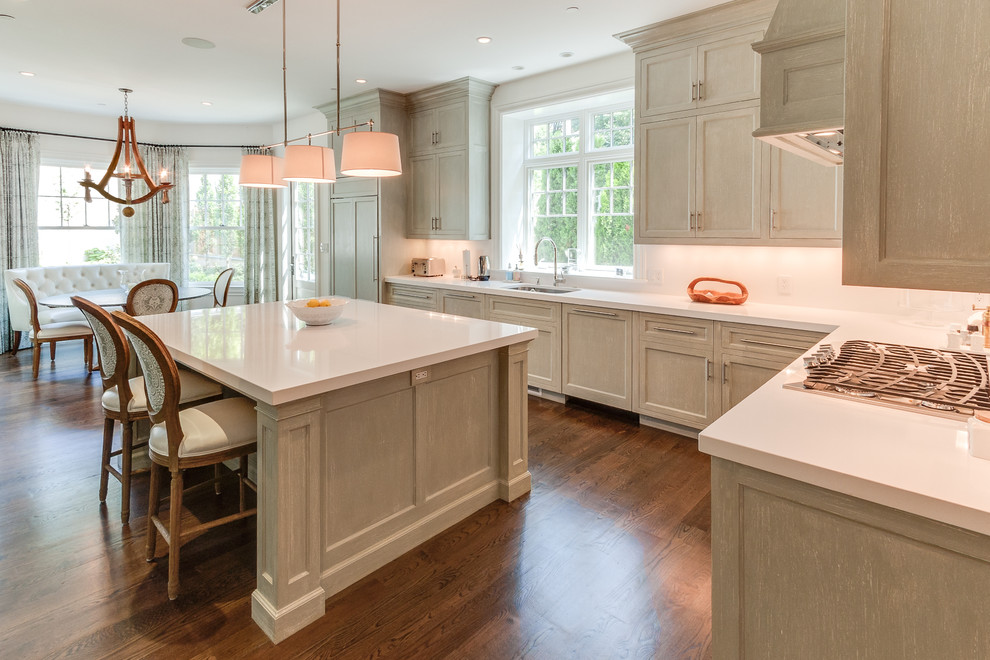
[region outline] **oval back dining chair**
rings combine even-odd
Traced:
[[[136,316],[174,312],[178,303],[178,289],[174,282],[166,279],[149,279],[134,285],[129,291],[124,309],[130,316]]]
[[[78,296],[72,296],[72,304],[81,311],[91,327],[95,338],[104,393],[101,398],[101,405],[105,417],[103,439],[99,496],[100,502],[106,502],[109,475],[113,475],[121,484],[121,523],[128,524],[132,475],[144,472],[132,470],[132,454],[134,449],[145,445],[133,443],[134,422],[149,418],[143,375],[129,379],[130,345],[108,311],[90,301]],[[218,399],[222,396],[222,385],[189,371],[179,370],[179,376],[182,386],[180,405],[188,405]],[[120,450],[113,450],[114,424],[119,421],[122,425]],[[112,459],[120,455],[120,469],[113,465]]]
[[[247,456],[257,450],[257,416],[254,402],[244,397],[227,398],[181,410],[178,406],[182,388],[177,367],[161,339],[142,323],[126,313],[113,312],[113,316],[131,342],[144,373],[149,415],[153,424],[149,438],[149,455],[152,460],[146,549],[148,562],[155,559],[157,539],[159,532],[169,548],[168,581],[168,599],[176,599],[179,587],[179,552],[183,541],[208,529],[256,514],[256,509],[245,510],[245,485],[255,490],[255,485],[247,479]],[[182,505],[184,472],[187,468],[217,464],[235,458],[239,458],[239,512],[182,529]],[[161,477],[165,469],[171,474],[169,509],[169,523],[165,523],[159,515]]]
[[[227,268],[219,273],[213,287],[214,307],[225,307],[227,303],[227,299],[229,290],[234,272],[234,268]]]
[[[37,379],[39,375],[41,350],[44,343],[49,343],[50,361],[55,362],[56,342],[82,339],[84,343],[84,359],[87,372],[92,370],[92,358],[93,336],[92,330],[86,323],[79,321],[52,323],[42,325],[39,321],[37,298],[31,286],[24,280],[17,278],[12,281],[21,292],[26,297],[30,311],[32,329],[29,335],[33,348],[32,364],[33,378]]]

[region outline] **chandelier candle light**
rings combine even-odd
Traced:
[[[84,180],[78,182],[86,189],[85,202],[92,202],[91,190],[95,190],[108,200],[125,205],[121,215],[130,218],[135,212],[131,205],[139,204],[149,200],[161,191],[163,204],[169,203],[168,191],[175,185],[167,181],[168,170],[163,169],[160,174],[160,183],[156,183],[152,180],[138,151],[133,119],[128,115],[128,96],[133,90],[125,88],[118,88],[124,95],[124,114],[118,118],[118,132],[114,154],[106,172],[98,183],[93,181],[90,168],[86,166]],[[112,178],[122,179],[124,187],[124,198],[117,197],[106,188]],[[147,185],[148,192],[136,199],[132,198],[133,182],[141,180]],[[123,169],[116,171],[123,151]]]
[[[262,146],[263,153],[243,156],[241,161],[240,184],[247,187],[274,188],[286,188],[286,181],[305,181],[323,183],[336,182],[333,149],[312,145],[311,138],[334,134],[340,136],[342,131],[355,131],[343,135],[341,150],[341,174],[358,177],[388,177],[400,175],[402,171],[398,135],[374,131],[374,120],[344,127],[340,125],[340,1],[336,2],[337,25],[336,68],[337,128],[295,139],[287,139],[287,117],[285,49],[285,0],[282,0],[283,46],[283,82],[284,160],[271,154],[271,150],[280,143]],[[257,14],[278,0],[257,2],[247,8]],[[289,143],[307,140],[307,145],[293,145]],[[366,133],[354,130],[366,126],[370,129]]]

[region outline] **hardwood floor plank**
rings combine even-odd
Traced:
[[[82,370],[81,347],[64,345],[53,369],[44,359],[38,381],[31,380],[31,352],[0,356],[0,412],[5,460],[0,465],[0,650],[3,658],[429,658],[709,658],[711,641],[710,463],[695,441],[636,424],[628,414],[531,398],[529,404],[532,492],[513,503],[495,502],[327,600],[327,615],[275,647],[250,619],[250,596],[255,584],[255,526],[253,520],[210,531],[183,546],[182,592],[178,601],[168,602],[166,591],[167,558],[161,545],[156,563],[143,561],[148,484],[146,475],[133,479],[131,524],[119,524],[120,488],[113,480],[105,506],[97,501],[102,420],[99,378]],[[189,498],[197,519],[237,507],[232,487],[217,499],[209,488]]]

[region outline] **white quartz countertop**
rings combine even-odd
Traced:
[[[141,321],[159,335],[176,360],[256,400],[277,405],[432,364],[535,339],[538,332],[525,327],[433,313],[351,299],[338,319],[326,326],[305,326],[280,302],[206,309],[141,317]]]
[[[965,422],[802,391],[783,389],[783,384],[801,382],[805,374],[800,358],[700,433],[699,448],[708,454],[990,535],[990,461],[969,456]],[[858,339],[944,348],[946,328],[921,326],[906,318],[848,311],[747,303],[741,306],[694,303],[684,297],[587,289],[568,294],[544,294],[506,291],[511,282],[473,282],[444,278],[388,277],[389,282],[444,288],[460,288],[574,304],[584,304],[709,319],[831,332],[822,342],[839,348],[844,340]]]

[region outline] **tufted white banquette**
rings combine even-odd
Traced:
[[[120,287],[120,270],[125,269],[129,271],[129,279],[142,275],[144,279],[159,278],[168,278],[170,267],[169,263],[133,263],[129,264],[91,264],[7,269],[3,272],[12,331],[28,333],[31,329],[30,311],[26,299],[13,283],[13,279],[20,278],[30,285],[39,299],[62,293],[78,293],[93,290],[108,289]],[[49,308],[39,304],[39,320],[40,324],[78,320],[83,320],[82,313],[75,308]]]

